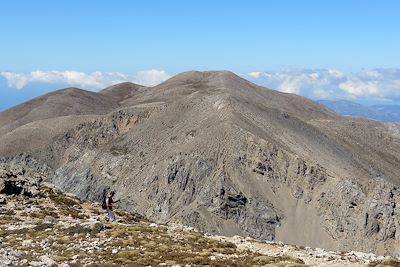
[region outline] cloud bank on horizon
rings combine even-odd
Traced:
[[[256,71],[245,74],[238,74],[243,77],[257,84],[283,92],[299,94],[314,99],[331,99],[370,100],[370,102],[398,103],[400,100],[400,69],[381,69],[367,70],[354,73],[346,73],[339,70],[331,69],[319,69],[315,70],[293,70],[273,72],[264,72]],[[5,72],[0,72],[0,76],[5,79],[9,87],[21,90],[33,83],[40,84],[59,84],[67,86],[77,86],[89,90],[98,91],[108,86],[118,83],[128,81],[147,86],[154,86],[166,80],[173,75],[163,70],[154,70],[139,71],[133,74],[126,74],[118,72],[97,72],[87,73],[76,71],[33,71],[29,73]]]
[[[378,69],[362,71],[354,73],[347,73],[333,69],[322,69],[320,70],[295,70],[279,72],[252,72],[243,76],[256,83],[285,93],[293,93],[309,97],[313,99],[328,99],[332,100],[339,99],[347,99],[352,100],[369,99],[373,102],[398,102],[400,99],[400,69]]]
[[[6,79],[8,86],[15,89],[20,90],[32,83],[53,84],[62,84],[68,86],[77,86],[85,89],[97,91],[111,85],[128,81],[147,86],[153,86],[162,82],[171,77],[167,72],[152,69],[154,70],[140,71],[132,75],[125,74],[118,72],[98,72],[87,73],[76,71],[41,71],[39,70],[28,73],[4,72],[0,72],[0,76]]]

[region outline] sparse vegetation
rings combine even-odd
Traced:
[[[208,237],[197,231],[175,227],[154,224],[149,222],[139,215],[122,211],[117,211],[118,223],[107,224],[103,219],[104,213],[99,207],[90,203],[83,203],[77,199],[46,188],[42,193],[40,201],[18,202],[22,199],[14,199],[14,204],[8,206],[4,216],[0,217],[0,237],[2,245],[17,252],[15,260],[21,262],[40,262],[43,256],[55,264],[67,263],[71,266],[167,266],[232,266],[303,267],[307,266],[303,260],[292,255],[275,254],[268,255],[262,254],[255,250],[241,248],[241,243],[222,237]],[[369,266],[376,267],[392,266],[399,267],[399,262],[395,260],[386,260]],[[251,239],[247,242],[252,246],[257,245],[257,241]],[[296,251],[302,250],[296,246]],[[20,208],[14,210],[15,205]],[[342,252],[341,257],[346,257]]]
[[[48,196],[54,203],[62,206],[71,207],[76,206],[80,207],[80,200],[76,199],[74,199],[71,197],[67,197],[66,195],[59,193],[57,193],[52,190],[47,190],[48,194]]]
[[[112,146],[110,149],[110,151],[113,156],[117,156],[126,155],[128,152],[128,148],[125,146]]]
[[[29,212],[19,208],[17,212],[9,212],[1,218],[0,225],[13,225],[15,229],[6,230],[0,227],[0,236],[4,245],[18,249],[21,253],[20,260],[38,261],[45,251],[43,246],[51,248],[52,253],[51,260],[58,264],[65,263],[83,265],[88,263],[95,266],[155,266],[161,264],[168,266],[179,265],[184,266],[188,264],[192,266],[204,265],[215,266],[259,266],[272,263],[278,266],[295,266],[292,264],[302,264],[301,260],[289,257],[270,257],[248,251],[238,252],[236,245],[230,242],[217,240],[206,237],[202,234],[194,231],[172,230],[165,226],[151,224],[138,215],[119,211],[117,215],[123,223],[110,224],[105,228],[101,222],[88,225],[86,219],[90,217],[99,217],[102,213],[98,207],[82,203],[75,199],[50,190],[46,189],[41,201],[35,204],[35,211]]]

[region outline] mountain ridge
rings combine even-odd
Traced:
[[[174,77],[157,86],[136,90],[137,86],[126,84],[128,93],[123,93],[116,106],[106,113],[59,116],[31,122],[13,129],[0,127],[0,156],[7,156],[11,162],[19,153],[28,153],[38,161],[51,167],[53,172],[47,179],[64,190],[75,194],[84,199],[99,200],[105,190],[113,189],[120,193],[124,209],[138,212],[157,222],[176,222],[190,225],[207,232],[230,235],[239,234],[267,240],[280,240],[298,245],[320,246],[331,249],[354,249],[381,254],[398,255],[400,234],[398,217],[400,197],[398,176],[400,163],[400,128],[373,121],[342,117],[303,97],[277,92],[255,85],[229,72],[189,72]]]

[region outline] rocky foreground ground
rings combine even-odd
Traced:
[[[199,232],[192,228],[176,225],[159,225],[148,221],[139,215],[125,212],[117,212],[118,222],[106,223],[105,213],[98,204],[83,202],[71,195],[66,195],[49,184],[43,183],[39,177],[27,179],[2,170],[0,182],[0,266],[171,266],[284,266],[288,267],[313,266],[400,266],[400,261],[375,255],[355,252],[329,252],[322,249],[314,249],[269,242],[261,242],[250,238],[213,236]]]

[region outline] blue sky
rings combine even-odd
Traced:
[[[349,98],[361,102],[398,102],[400,73],[396,71],[400,63],[400,1],[390,0],[373,1],[362,0],[247,1],[157,1],[153,0],[141,1],[47,1],[43,0],[29,1],[10,0],[0,2],[0,22],[2,26],[0,46],[0,111],[36,95],[66,86],[78,86],[97,91],[105,85],[122,80],[140,81],[151,85],[171,75],[188,70],[209,70],[228,69],[264,85],[318,99],[318,93],[328,98]],[[299,81],[299,75],[312,75],[317,72],[322,77],[329,70],[339,71],[343,76],[328,85],[320,81],[316,85]],[[283,85],[288,79],[297,84],[297,88],[285,90]],[[383,74],[375,80],[370,75],[365,80],[365,73]],[[253,75],[260,72],[270,75]]]

